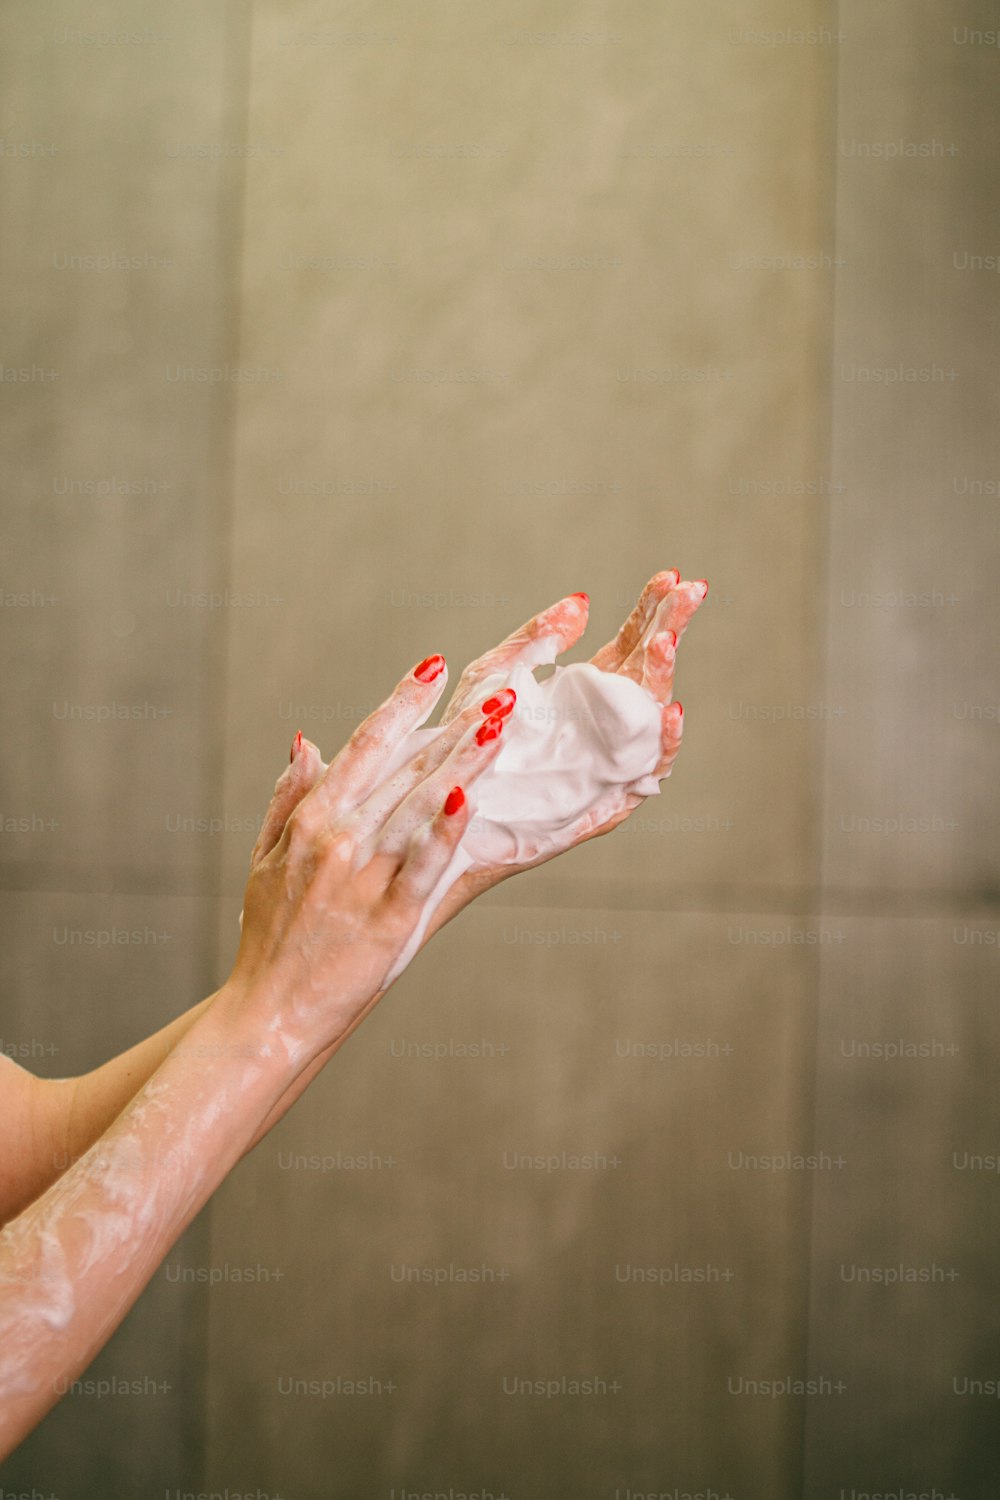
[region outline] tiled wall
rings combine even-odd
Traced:
[[[250,1475],[273,1493],[367,1495],[445,1490],[574,1497],[681,1488],[781,1494],[799,1470],[802,1414],[797,1402],[741,1403],[726,1392],[727,1373],[804,1367],[810,1185],[800,1173],[768,1180],[728,1163],[809,1143],[817,961],[807,945],[765,946],[769,933],[806,927],[818,871],[819,723],[761,731],[756,706],[810,699],[819,669],[825,501],[748,498],[759,475],[821,475],[826,464],[831,275],[780,275],[743,265],[747,257],[829,243],[833,69],[830,48],[766,49],[731,39],[739,10],[547,6],[547,41],[533,6],[390,5],[335,17],[323,7],[256,6],[248,132],[272,153],[247,167],[240,360],[278,376],[237,390],[233,586],[273,598],[230,631],[226,808],[238,814],[260,805],[300,726],[330,754],[415,659],[440,649],[457,668],[537,610],[575,588],[592,593],[591,651],[615,630],[648,575],[671,564],[712,580],[708,603],[684,642],[678,687],[689,727],[675,777],[627,830],[500,888],[436,939],[303,1102],[221,1191],[212,1221],[212,1262],[258,1259],[283,1277],[264,1289],[229,1284],[211,1298],[208,1481],[216,1490]],[[601,1381],[596,1397],[510,1395],[517,1380]],[[295,1382],[379,1381],[373,1395],[297,1396]],[[563,1153],[597,1156],[595,1168],[535,1170],[518,1161]],[[238,885],[247,841],[227,840],[227,884]],[[236,900],[224,917],[222,952],[233,951]],[[370,28],[366,43],[344,39],[351,20]],[[409,1268],[447,1281],[404,1281]]]
[[[996,576],[1000,555],[997,509],[995,248],[1000,224],[995,137],[996,19],[984,5],[870,8],[849,1],[840,7],[841,49],[837,128],[837,290],[833,382],[834,435],[827,586],[827,728],[823,812],[823,903],[844,940],[821,948],[815,1137],[847,1158],[845,1170],[816,1176],[810,1273],[810,1377],[844,1383],[845,1391],[813,1401],[806,1415],[807,1493],[900,1489],[985,1498],[997,1490],[996,1415],[981,1383],[994,1380],[999,1346],[996,1177],[983,1169],[983,1156],[997,1158],[998,930]]]
[[[2,340],[0,344],[4,517],[3,592],[2,991],[0,1037],[8,1054],[50,1077],[82,1073],[162,1026],[212,989],[219,843],[209,832],[219,801],[223,612],[190,601],[225,587],[229,546],[228,395],[224,384],[177,378],[188,367],[218,368],[233,360],[240,176],[231,162],[189,154],[189,147],[241,135],[237,84],[242,30],[227,7],[183,3],[86,6],[11,2],[0,10]],[[206,1367],[204,1294],[197,1285],[169,1281],[166,1265],[90,1373],[142,1382],[143,1396],[102,1400],[70,1393],[4,1468],[4,1490],[71,1497],[145,1494],[198,1486]],[[204,1215],[186,1234],[176,1255],[204,1262],[208,1244]]]
[[[11,364],[58,369],[58,378],[3,385],[16,547],[3,587],[54,595],[56,603],[8,611],[7,808],[56,825],[4,833],[5,1037],[60,1047],[31,1065],[58,1074],[88,1067],[204,994],[228,972],[251,834],[298,727],[330,754],[417,658],[440,649],[456,669],[544,605],[577,588],[591,592],[590,650],[612,634],[647,576],[674,563],[712,588],[680,654],[686,743],[672,780],[616,834],[496,889],[438,936],[286,1120],[229,1179],[167,1264],[257,1269],[257,1279],[201,1289],[159,1278],[101,1358],[101,1370],[165,1372],[162,1399],[91,1410],[66,1399],[8,1466],[12,1490],[39,1483],[61,1496],[255,1491],[284,1498],[478,1492],[514,1499],[707,1492],[746,1498],[910,1487],[986,1495],[985,1403],[952,1391],[951,1376],[992,1376],[993,1193],[960,1154],[996,1150],[990,1057],[996,947],[960,935],[996,928],[992,734],[987,594],[995,547],[989,276],[952,264],[952,252],[990,253],[995,203],[987,142],[996,55],[928,8],[776,7],[562,4],[286,5],[260,0],[252,7],[132,6],[130,43],[67,38],[123,23],[110,7],[8,6],[9,139],[55,143],[58,152],[4,159]],[[58,269],[59,253],[147,253],[170,262],[124,273]],[[895,1287],[846,1279],[843,1266],[941,1265],[946,1279]],[[844,1388],[812,1397],[749,1395],[747,1382],[812,1377]],[[118,927],[169,938],[75,949],[58,934]],[[60,492],[68,480],[122,476],[155,486],[136,496]],[[515,1381],[596,1379],[597,1395],[510,1395]],[[858,1058],[858,1043],[941,1042],[928,1058]],[[865,155],[858,142],[941,142],[930,155]],[[64,713],[62,706],[144,705],[136,719]],[[875,832],[862,819],[927,818],[927,830]],[[894,366],[942,368],[942,378],[889,382]]]

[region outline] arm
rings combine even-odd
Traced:
[[[598,650],[590,661],[602,670],[620,673],[646,686],[662,706],[662,757],[655,773],[660,778],[669,777],[683,737],[683,709],[672,701],[677,646],[693,616],[707,594],[708,582],[684,583],[676,569],[655,574],[644,587],[635,606],[611,641]],[[443,714],[442,723],[455,722],[480,700],[479,684],[493,676],[509,672],[519,661],[529,660],[538,637],[543,634],[556,636],[559,654],[573,645],[584,631],[588,613],[586,595],[573,595],[531,618],[497,646],[467,666]],[[325,770],[318,748],[299,733],[293,742],[290,762],[278,782],[251,859],[252,868],[277,842],[290,814]],[[507,864],[468,869],[446,893],[431,918],[420,947],[477,896],[530,865]],[[338,1041],[313,1061],[272,1110],[257,1139],[276,1123],[343,1042]],[[613,831],[642,799],[631,795],[618,814],[602,825],[581,831],[572,843],[581,843]],[[502,694],[481,704],[479,710],[503,715],[511,710],[513,698]],[[548,853],[532,863],[540,864],[555,856]],[[445,739],[440,750],[443,754],[452,741]]]
[[[299,1092],[322,1056],[337,1049],[389,986],[386,981],[468,825],[469,807],[460,788],[473,782],[500,751],[499,727],[484,736],[478,706],[460,718],[443,762],[409,766],[390,797],[378,785],[380,768],[412,726],[426,717],[444,686],[443,675],[436,689],[413,673],[353,735],[350,743],[289,816],[278,844],[256,864],[246,888],[244,928],[233,974],[169,1050],[163,1062],[95,1143],[0,1233],[0,1459],[44,1416],[117,1327],[168,1250],[237,1160]],[[25,1092],[15,1070],[5,1069],[16,1091]]]
[[[0,1166],[0,1225],[29,1203],[94,1143],[205,1012],[210,1002],[206,999],[142,1042],[80,1078],[42,1081],[0,1056],[0,1118],[4,1139],[11,1139],[16,1128],[17,1147]],[[649,686],[663,706],[663,759],[656,774],[667,777],[680,746],[683,722],[671,704],[676,646],[708,586],[683,584],[674,570],[654,575],[616,636],[590,659],[605,671],[621,672]],[[496,647],[467,667],[441,719],[451,723],[475,698],[478,684],[526,659],[540,633],[556,634],[561,652],[576,642],[587,622],[586,596],[574,595],[529,620]],[[318,749],[299,734],[293,742],[290,764],[278,782],[251,858],[251,869],[275,847],[291,812],[318,782],[326,770]],[[466,872],[435,910],[424,943],[477,895],[525,867],[508,865]],[[277,1122],[342,1043],[343,1038],[324,1051],[273,1106],[247,1151]],[[582,834],[580,842],[610,831],[622,817]],[[627,816],[637,798],[621,814]]]
[[[165,1254],[244,1151],[275,1102],[294,1081],[301,1068],[280,1049],[268,1058],[249,1056],[260,1048],[258,1021],[234,994],[221,991],[190,1029],[191,1039],[204,1043],[205,1057],[195,1062],[181,1051],[170,1055],[101,1138],[0,1235],[0,1458],[9,1453],[77,1378],[130,1309]],[[248,1056],[240,1056],[233,1043],[244,1043]]]
[[[8,1100],[7,1117],[28,1109],[34,1124],[22,1133],[22,1146],[0,1170],[0,1224],[46,1189],[63,1168],[91,1146],[204,1013],[209,1001],[204,1001],[149,1038],[84,1076],[68,1080],[39,1080],[10,1064],[21,1077],[17,1082],[18,1098]],[[668,776],[681,744],[682,719],[671,702],[676,648],[708,585],[683,583],[675,569],[654,575],[616,636],[590,659],[603,670],[622,673],[647,685],[663,707],[663,758],[656,775]],[[560,653],[578,641],[587,621],[586,596],[573,595],[537,615],[465,669],[441,719],[452,723],[476,701],[478,684],[528,658],[539,635],[555,635]],[[290,764],[279,779],[250,861],[252,869],[276,846],[290,814],[327,771],[317,748],[299,733],[293,742]],[[467,871],[444,898],[432,917],[424,942],[477,895],[527,866],[506,865]],[[275,1124],[338,1048],[339,1040],[314,1061],[272,1108],[248,1150]],[[634,797],[617,818],[582,833],[577,842],[610,832],[640,799]],[[454,742],[449,738],[439,749],[442,756]]]
[[[207,998],[148,1038],[90,1072],[72,1079],[40,1079],[6,1057],[0,1056],[0,1137],[12,1146],[0,1159],[0,1227],[51,1185],[71,1162],[75,1162],[115,1119],[207,1009],[211,1001]]]

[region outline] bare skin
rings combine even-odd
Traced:
[[[326,768],[315,745],[297,737],[291,763],[279,781],[253,855],[244,904],[243,933],[233,972],[219,991],[128,1052],[78,1080],[38,1080],[0,1056],[0,1131],[8,1144],[0,1177],[0,1289],[0,1458],[21,1440],[87,1365],[135,1301],[168,1250],[235,1163],[269,1131],[388,989],[385,980],[468,824],[469,807],[454,790],[469,787],[500,751],[510,696],[493,700],[480,686],[528,656],[539,635],[555,636],[560,654],[579,639],[588,618],[585,596],[572,595],[543,612],[466,668],[440,719],[446,730],[383,786],[380,774],[394,748],[441,698],[448,674],[426,683],[410,672]],[[671,702],[676,645],[706,590],[669,572],[654,575],[618,635],[591,658],[595,666],[644,684],[661,705],[662,753],[656,776],[668,776],[682,740],[682,710]],[[482,891],[528,866],[504,865],[466,871],[436,909],[423,942]],[[630,795],[616,814],[599,827],[582,827],[574,844],[610,832],[643,798]]]
[[[707,584],[681,583],[676,569],[654,575],[643,589],[637,604],[617,634],[589,660],[602,670],[620,673],[647,687],[662,706],[662,758],[654,774],[661,779],[669,776],[680,748],[683,732],[683,708],[672,700],[676,652],[684,632],[707,591]],[[539,614],[465,669],[440,722],[453,724],[459,713],[478,701],[477,685],[499,672],[509,671],[525,654],[540,634],[549,633],[555,623],[560,642],[559,654],[573,646],[586,629],[587,607],[578,605],[576,594]],[[279,836],[284,820],[320,773],[323,765],[318,749],[303,738],[304,757],[297,756],[279,782],[252,858],[261,859]],[[475,897],[522,870],[545,863],[556,856],[547,853],[529,864],[496,865],[468,870],[451,887],[432,916],[421,947]],[[579,844],[613,831],[644,799],[630,794],[619,813],[601,825],[581,832],[575,843]],[[338,1041],[316,1060],[280,1113],[267,1123],[269,1129],[342,1043]],[[657,627],[647,647],[641,646],[641,637],[652,620]]]
[[[0,1161],[0,1225],[19,1212],[55,1181],[67,1163],[77,1160],[105,1130],[211,1004],[210,996],[151,1036],[84,1076],[62,1080],[38,1079],[0,1054],[0,1135],[14,1147]],[[671,704],[676,647],[703,594],[699,585],[677,586],[676,571],[653,575],[617,635],[590,658],[594,665],[646,684],[663,707],[663,758],[657,774],[668,776],[681,743],[682,721]],[[541,634],[556,630],[562,652],[576,643],[586,626],[587,607],[575,594],[537,615],[466,668],[442,716],[442,723],[453,723],[461,709],[479,701],[478,685],[495,673],[509,670]],[[318,748],[301,738],[291,763],[279,780],[251,858],[252,869],[276,845],[290,814],[326,770]],[[421,945],[477,895],[528,866],[505,865],[467,871],[451,889],[433,915]],[[259,1135],[270,1129],[344,1039],[335,1042],[267,1119]],[[617,818],[581,834],[578,843],[611,831],[641,799],[633,796]],[[639,641],[651,620],[657,627],[647,649]]]

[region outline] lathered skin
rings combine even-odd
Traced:
[[[545,680],[537,681],[531,666],[521,663],[479,685],[481,695],[509,686],[516,692],[516,704],[504,728],[502,749],[487,770],[466,788],[472,815],[464,837],[423,910],[419,924],[387,976],[388,984],[406,967],[422,939],[431,915],[450,886],[468,869],[478,865],[524,863],[571,846],[582,825],[597,827],[621,808],[629,791],[645,797],[659,792],[659,781],[651,774],[661,758],[661,708],[649,691],[630,679],[583,662],[557,667]],[[415,728],[398,747],[384,770],[385,781],[443,730]],[[553,662],[557,644],[551,637],[538,645],[536,665]]]

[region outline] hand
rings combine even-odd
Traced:
[[[623,675],[645,687],[661,706],[661,760],[652,773],[658,780],[669,777],[680,749],[683,732],[683,706],[672,701],[677,646],[693,616],[707,594],[708,584],[703,580],[694,583],[682,581],[676,569],[655,574],[644,587],[635,607],[615,636],[589,659],[598,669]],[[582,618],[578,611],[560,613],[568,601],[563,601],[526,624],[464,670],[443,718],[463,710],[476,683],[486,676],[510,670],[519,660],[530,659],[531,644],[539,634],[550,631],[553,615],[558,622],[559,655],[578,640],[586,626],[588,601],[585,595],[573,595],[584,604]],[[565,850],[611,832],[645,799],[641,795],[623,792],[619,810],[598,825],[584,818],[563,850],[546,852],[528,863],[483,866],[467,870],[445,894],[427,927],[427,939],[478,895],[521,870],[541,865]]]
[[[392,752],[434,709],[448,678],[443,658],[435,657],[415,668],[361,726],[327,769],[314,746],[297,736],[291,764],[279,783],[254,853],[244,903],[241,944],[227,990],[240,994],[290,1056],[308,1060],[345,1035],[384,991],[386,977],[416,927],[423,906],[459,844],[470,814],[463,789],[480,776],[499,751],[505,714],[512,708],[513,694],[498,713],[484,717],[478,704],[456,714],[447,731],[380,785]],[[262,1053],[268,1055],[272,1043],[265,1037]]]
[[[676,649],[688,624],[708,591],[706,582],[682,582],[676,569],[654,575],[645,586],[635,607],[616,635],[589,660],[599,669],[624,675],[645,687],[661,706],[661,759],[653,773],[659,780],[669,776],[682,742],[683,706],[672,702]],[[577,642],[587,625],[588,596],[575,593],[537,615],[465,668],[440,721],[444,725],[465,724],[470,714],[481,719],[484,706],[488,712],[509,711],[510,703],[494,695],[482,700],[490,682],[508,673],[519,662],[533,663],[541,637],[554,638],[557,656]],[[317,748],[299,734],[293,747],[292,764],[279,781],[253,854],[253,862],[262,859],[280,836],[288,815],[324,773],[324,764]],[[432,915],[424,941],[480,893],[519,871],[543,863],[555,856],[550,850],[529,863],[480,866],[466,871],[449,888]],[[596,827],[584,820],[566,848],[613,831],[644,799],[640,795],[622,792],[621,808]]]

